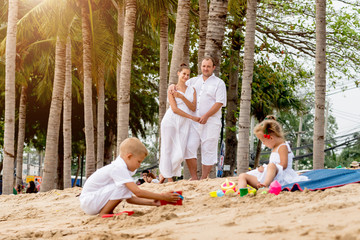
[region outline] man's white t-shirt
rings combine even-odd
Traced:
[[[127,199],[132,197],[132,193],[125,185],[125,183],[134,182],[132,176],[135,174],[136,170],[133,172],[129,171],[126,164],[122,158],[119,156],[110,164],[99,169],[90,176],[86,181],[81,193],[80,198],[80,205],[83,210],[88,214],[98,214],[105,205],[109,200]]]
[[[203,75],[198,76],[190,79],[186,82],[186,85],[194,87],[197,93],[197,97],[196,116],[200,117],[207,113],[215,103],[223,103],[222,107],[226,106],[227,99],[226,94],[226,87],[224,81],[212,74],[207,80],[203,81]],[[208,119],[208,122],[220,123],[221,119],[221,110],[220,108],[218,112],[217,112]]]

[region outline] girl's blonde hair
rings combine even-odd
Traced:
[[[285,140],[285,138],[283,130],[279,122],[277,122],[275,117],[271,115],[268,116],[254,128],[254,134],[269,134],[274,135]]]

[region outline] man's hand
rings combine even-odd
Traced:
[[[201,116],[199,120],[199,123],[202,124],[206,124],[209,117],[205,114],[206,115]]]

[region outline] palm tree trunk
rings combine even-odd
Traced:
[[[166,111],[167,94],[168,60],[168,11],[166,8],[165,12],[162,12],[160,18],[160,70],[159,93],[159,127],[160,125],[163,117]]]
[[[120,4],[116,4],[117,11],[118,13],[117,32],[122,39],[124,39],[124,24],[125,20],[124,9],[124,4],[123,2]],[[117,94],[118,98],[117,105],[117,119],[120,119],[122,114],[120,107],[119,94],[120,96],[120,88],[121,62],[120,58],[121,54],[121,51],[118,51],[117,71],[117,76],[116,74],[117,80]],[[118,137],[117,142],[118,140],[117,145],[120,145],[120,140]],[[114,150],[117,151],[117,149]],[[117,153],[114,154],[117,155]]]
[[[99,68],[98,87],[98,98],[97,119],[97,163],[96,165],[97,169],[103,167],[104,163],[104,153],[105,129],[104,120],[105,100],[105,96],[104,71],[104,67],[105,67],[102,63]]]
[[[202,74],[201,73],[201,64],[203,57],[204,59],[206,40],[207,25],[208,17],[208,9],[207,0],[199,0],[199,39],[198,58],[198,75]]]
[[[325,103],[326,81],[326,0],[316,0],[316,38],[315,81],[315,116],[314,125],[313,148],[313,169],[320,169],[324,168],[324,127],[325,119],[324,115]]]
[[[15,160],[14,155],[15,129],[15,77],[16,55],[16,39],[17,31],[18,9],[18,0],[9,0],[7,32],[5,59],[5,115],[4,138],[4,149],[3,172],[3,194],[11,194],[13,190],[13,183],[14,161]]]
[[[257,0],[247,0],[246,23],[246,31],[244,47],[245,48],[244,55],[244,62],[242,86],[240,102],[239,130],[238,137],[239,140],[237,150],[237,173],[239,174],[247,171],[249,164],[249,137],[250,121],[251,99],[251,87],[253,75],[254,57],[255,35],[256,18]]]
[[[23,156],[23,152],[25,135],[26,115],[27,94],[27,86],[22,85],[22,87],[20,99],[19,114],[18,138],[17,150],[16,167],[16,184],[18,184],[22,185],[22,174]]]
[[[84,83],[84,109],[85,127],[86,149],[86,162],[85,166],[86,178],[88,178],[95,170],[95,160],[94,137],[93,110],[92,97],[92,77],[91,72],[92,68],[91,49],[91,34],[89,14],[89,10],[87,2],[83,2],[81,11],[82,13],[82,23],[83,45],[83,61]]]
[[[254,168],[258,167],[260,162],[261,150],[262,143],[259,139],[258,141],[256,151],[254,163]]]
[[[214,58],[216,67],[214,74],[218,76],[219,74],[221,59],[222,44],[223,42],[225,30],[228,1],[229,0],[211,0],[210,3],[208,21],[206,37],[205,56],[210,56]]]
[[[159,150],[161,147],[161,133],[160,128],[162,119],[165,114],[167,106],[167,88],[168,80],[167,82],[168,76],[168,47],[169,43],[168,38],[168,27],[169,23],[168,16],[168,10],[166,7],[162,13],[161,11],[160,18],[160,65],[159,96],[159,105],[158,130],[158,134]]]
[[[137,5],[136,0],[126,0],[126,7],[124,33],[124,37],[122,51],[121,64],[120,83],[118,95],[118,115],[117,148],[117,153],[119,153],[119,148],[122,141],[128,137],[129,125],[130,101],[130,87],[131,75],[132,53],[134,38]]]
[[[238,27],[234,25],[232,33],[232,40],[230,56],[230,67],[229,83],[227,95],[227,101],[226,124],[226,128],[225,133],[226,137],[225,142],[225,152],[224,165],[230,165],[230,171],[223,171],[223,177],[232,176],[236,167],[236,147],[238,143],[236,132],[236,126],[237,120],[236,115],[238,104],[238,90],[239,68],[239,64],[240,60],[239,53],[241,45],[239,45],[239,35],[235,36]]]
[[[55,68],[53,90],[48,123],[47,132],[45,154],[43,176],[43,182],[41,188],[42,192],[48,191],[55,188],[56,184],[57,166],[58,150],[60,123],[61,114],[64,92],[65,78],[66,50],[66,46],[65,42],[58,37],[56,42],[55,59]]]
[[[72,152],[72,134],[71,127],[72,95],[72,73],[71,50],[71,42],[70,37],[68,37],[66,47],[66,70],[65,77],[64,100],[63,123],[63,128],[64,150],[64,174],[63,172],[64,178],[64,188],[71,188],[71,174]]]
[[[183,63],[187,64],[189,67],[190,57],[190,23],[189,21],[189,25],[187,29],[185,42],[183,52],[184,53],[183,58]]]
[[[177,83],[177,71],[180,65],[183,61],[183,57],[184,55],[183,51],[186,39],[184,36],[186,36],[187,30],[189,26],[189,18],[190,4],[190,0],[179,0],[178,3],[177,13],[176,20],[176,27],[174,39],[173,50],[171,61],[170,71],[169,78],[169,84],[173,84]]]

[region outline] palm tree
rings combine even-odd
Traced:
[[[122,141],[128,137],[129,125],[130,101],[130,85],[131,71],[132,53],[134,38],[135,27],[137,6],[137,0],[126,0],[125,11],[125,15],[124,36],[122,49],[121,66],[120,81],[118,95],[118,121],[117,128],[118,126],[117,137],[117,153],[119,153],[119,148]]]
[[[201,62],[204,57],[206,41],[207,24],[208,18],[208,7],[207,0],[199,0],[199,39],[198,58],[198,73],[200,76],[201,72]]]
[[[15,120],[15,77],[16,55],[16,39],[17,31],[18,9],[18,0],[9,0],[8,14],[7,37],[6,43],[5,62],[5,112],[4,140],[4,149],[3,172],[3,188],[2,192],[5,194],[11,194],[13,189],[14,156]]]
[[[239,127],[238,139],[239,139],[237,151],[237,170],[238,174],[248,171],[249,161],[249,135],[250,121],[251,99],[251,85],[253,76],[254,58],[255,36],[256,16],[257,4],[257,0],[247,0],[246,23],[246,31],[244,47],[244,62],[242,86],[240,102]]]
[[[23,85],[21,88],[20,103],[19,110],[19,114],[18,135],[17,151],[16,162],[16,184],[18,184],[22,185],[22,173],[23,157],[23,153],[25,134],[26,113],[27,93],[27,86]]]
[[[163,117],[166,111],[167,93],[167,89],[168,63],[168,22],[168,11],[169,10],[165,9],[160,13],[160,69],[159,74],[160,72],[159,89],[159,127],[160,125]]]
[[[315,68],[315,116],[314,125],[313,148],[313,169],[320,169],[324,168],[324,127],[325,119],[324,115],[325,103],[326,81],[326,0],[316,0],[316,45]]]
[[[64,94],[66,58],[66,45],[65,41],[59,37],[57,37],[55,52],[55,69],[54,80],[50,110],[47,132],[44,164],[43,175],[43,182],[41,188],[42,192],[48,191],[55,188],[57,184],[56,175],[57,177],[57,169],[53,166],[57,166],[59,135],[60,128],[61,114],[62,107]]]
[[[214,74],[218,76],[219,74],[221,59],[222,44],[223,42],[225,30],[228,1],[229,0],[211,0],[210,3],[208,19],[207,28],[206,38],[205,55],[213,57],[215,61],[216,68]]]
[[[169,83],[174,85],[177,81],[177,71],[180,65],[183,61],[183,52],[186,39],[185,37],[189,27],[189,18],[190,4],[190,0],[179,0],[178,5],[176,19],[176,27],[174,39],[173,50],[171,61],[169,79]]]
[[[64,99],[63,106],[64,104],[63,115],[63,127],[64,149],[64,188],[71,188],[71,174],[72,152],[72,142],[71,137],[72,133],[71,128],[71,117],[72,105],[71,101],[72,97],[72,73],[71,50],[71,41],[70,36],[68,36],[66,46],[66,62],[64,95]]]
[[[236,18],[235,18],[233,23],[231,35],[231,47],[229,52],[230,56],[229,69],[230,69],[228,85],[227,98],[226,124],[225,135],[226,136],[225,141],[225,150],[224,165],[230,165],[230,171],[223,171],[223,177],[232,176],[236,167],[236,147],[238,143],[236,132],[236,128],[237,116],[236,116],[238,105],[238,94],[239,70],[241,66],[239,66],[240,60],[240,52],[241,44],[239,44],[241,41],[241,34],[239,34],[239,31],[242,26],[243,22]]]
[[[104,151],[105,129],[104,121],[105,99],[105,85],[104,81],[105,81],[104,71],[105,67],[104,64],[99,64],[98,71],[98,85],[97,83],[98,91],[98,95],[97,116],[97,155],[96,168],[98,169],[104,166]]]
[[[124,2],[120,1],[118,5],[114,0],[113,2],[114,5],[117,10],[117,32],[119,36],[123,39],[124,37],[124,24],[125,20],[124,9]],[[121,67],[121,63],[120,59],[117,59],[116,79],[117,93],[118,99],[120,95],[120,83]],[[117,102],[117,119],[121,119],[120,118],[122,114],[120,110],[120,106],[121,106],[119,99]],[[118,57],[122,56],[121,55],[121,51],[119,49],[118,53]],[[120,143],[119,140],[121,139],[117,138],[117,147]],[[117,152],[116,155],[118,154]]]
[[[84,1],[81,7],[82,28],[83,46],[83,66],[84,98],[84,116],[85,128],[86,150],[86,179],[95,171],[95,158],[94,135],[93,108],[92,97],[92,69],[91,46],[91,30],[89,14],[89,9],[88,2]]]

